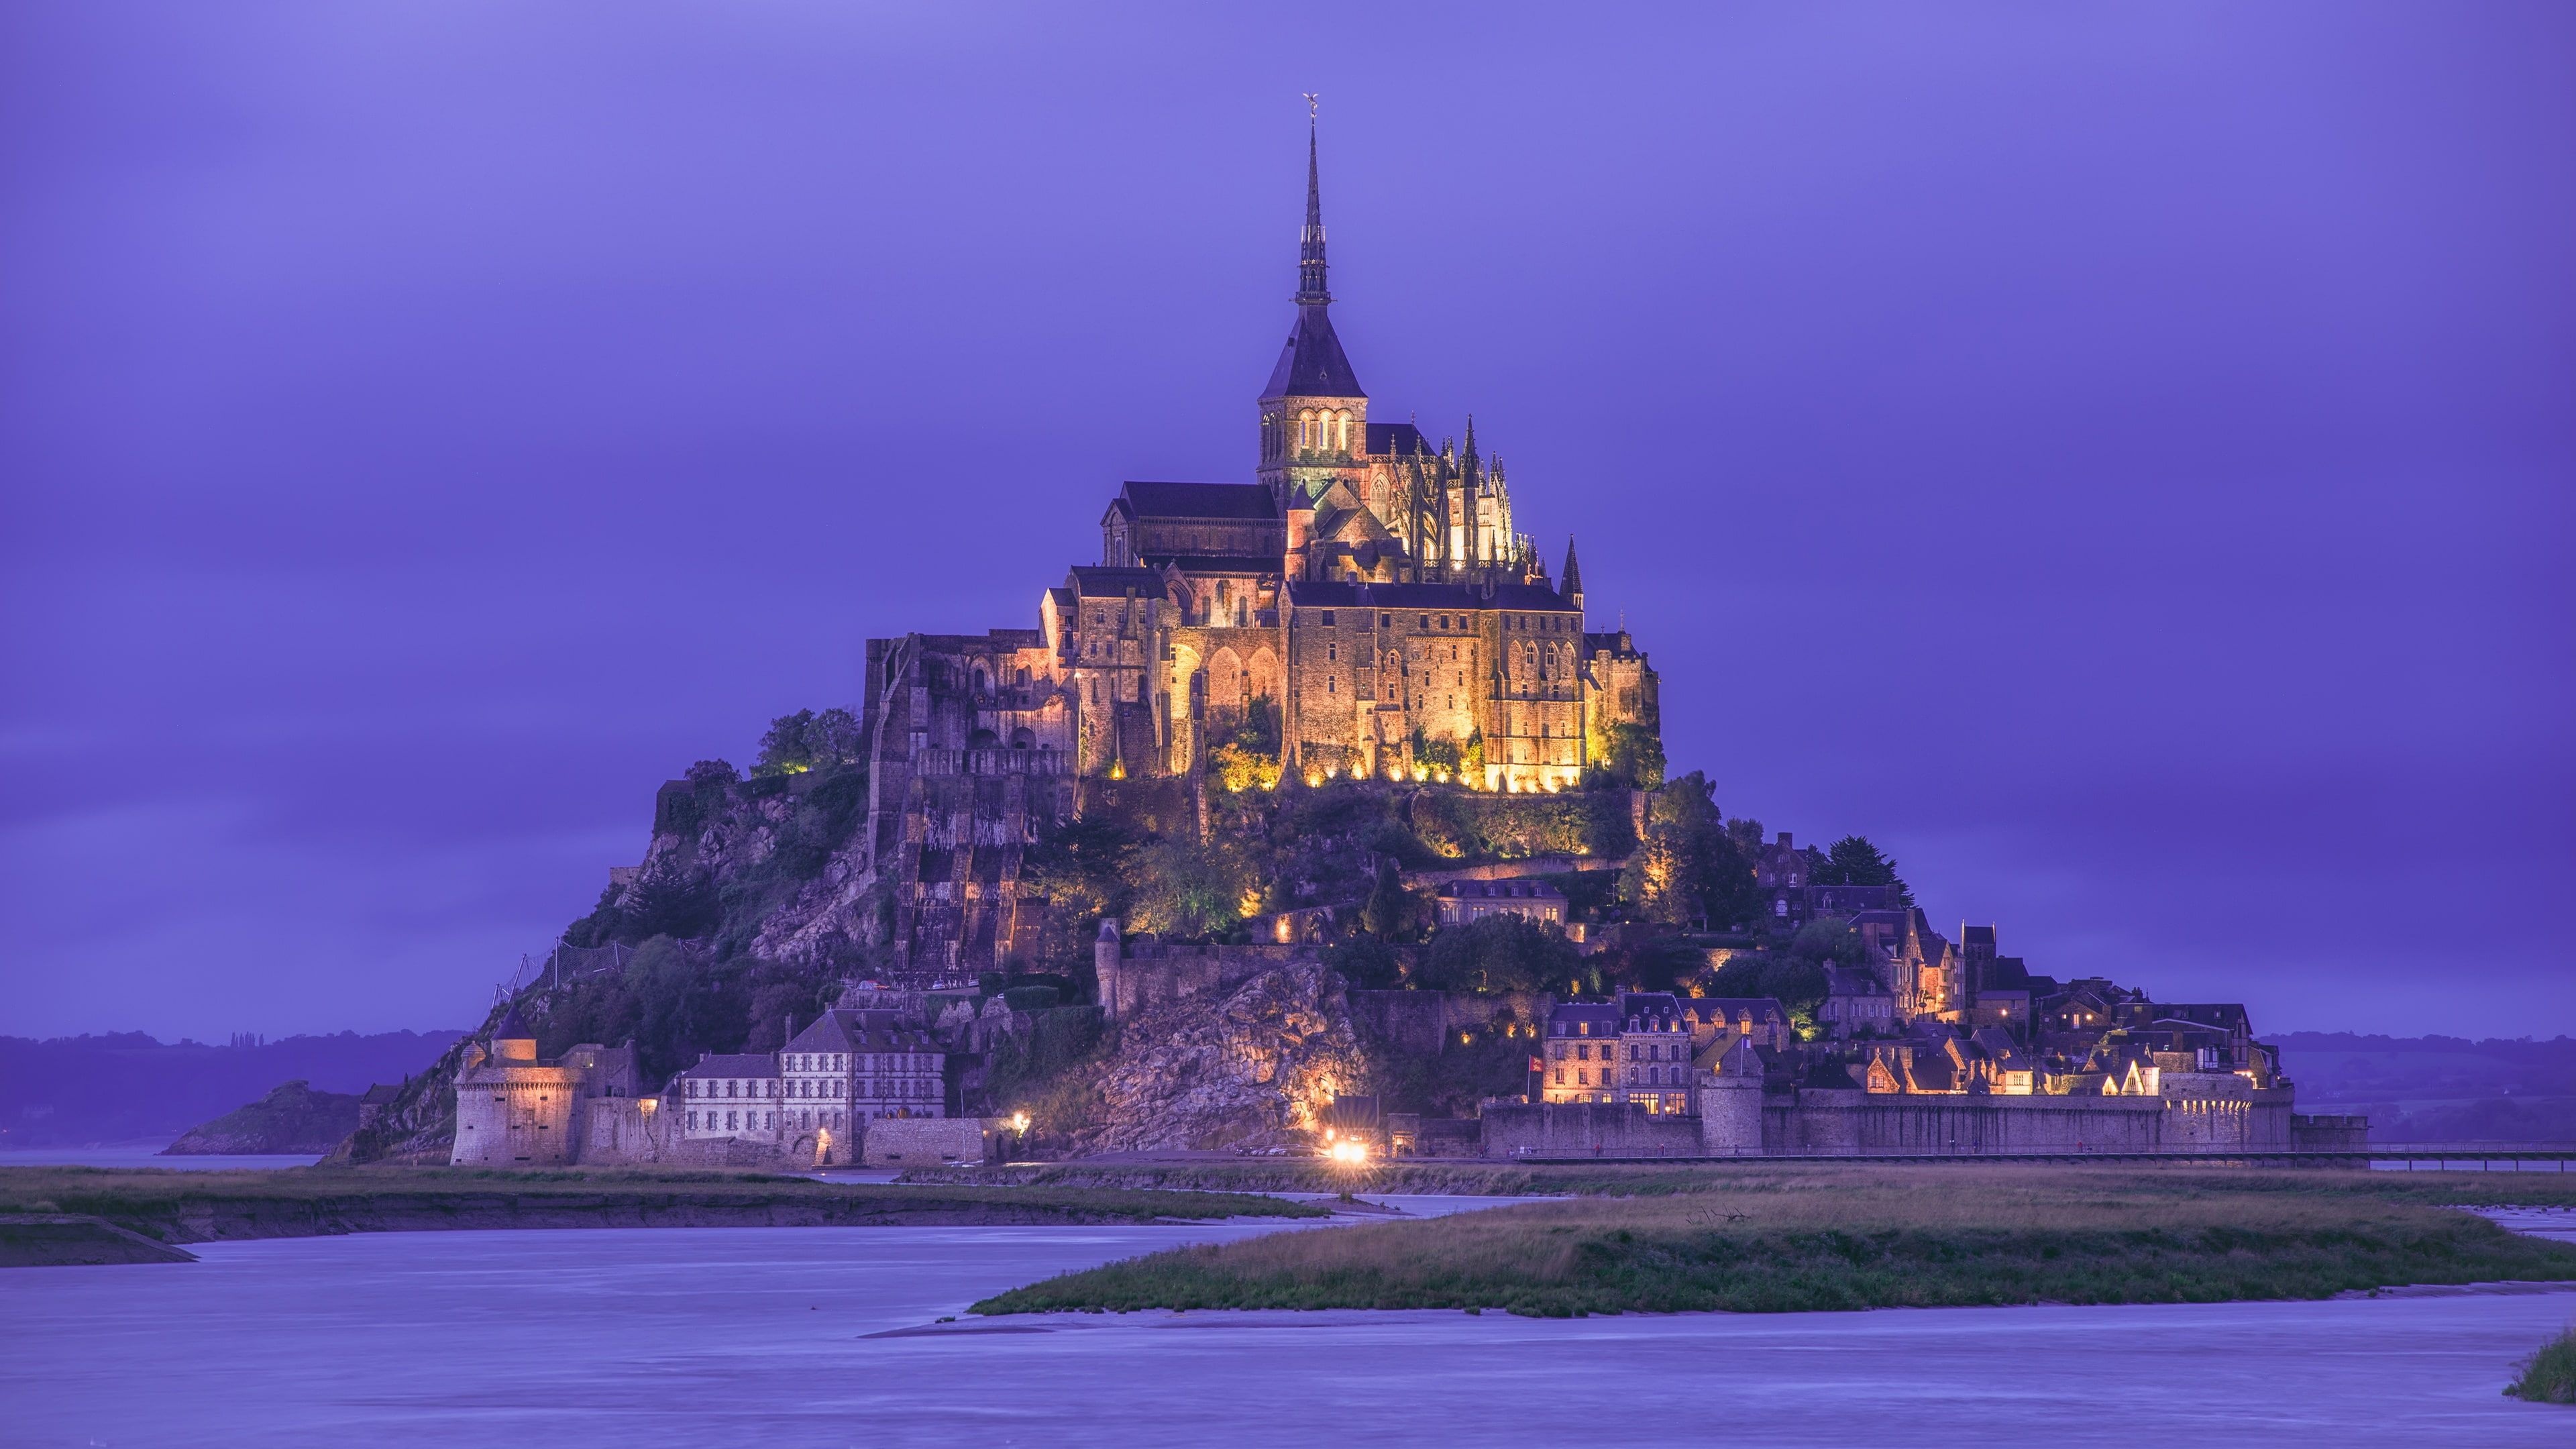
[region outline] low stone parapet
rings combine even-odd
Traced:
[[[1007,1125],[1002,1118],[881,1118],[866,1124],[862,1149],[865,1166],[907,1167],[957,1163],[980,1163],[996,1159]]]
[[[1640,1104],[1554,1104],[1488,1103],[1482,1110],[1481,1146],[1485,1157],[1692,1157],[1704,1154],[1699,1122],[1697,1117],[1651,1114]]]

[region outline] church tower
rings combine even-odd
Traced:
[[[1321,217],[1316,135],[1310,95],[1310,147],[1306,213],[1301,238],[1296,322],[1260,399],[1260,478],[1283,511],[1312,501],[1339,479],[1360,488],[1366,476],[1366,400],[1329,318],[1325,230]]]

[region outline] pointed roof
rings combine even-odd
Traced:
[[[1289,336],[1263,394],[1266,399],[1295,396],[1366,397],[1332,326],[1325,303],[1300,303],[1296,325]]]
[[[491,1039],[496,1042],[504,1040],[534,1040],[537,1034],[530,1028],[515,1001],[492,1034]]]
[[[1570,598],[1582,595],[1583,589],[1574,540],[1570,534],[1560,586],[1561,593]]]
[[[1325,230],[1321,217],[1316,139],[1310,115],[1309,181],[1305,222],[1301,234],[1297,320],[1264,391],[1264,399],[1294,396],[1365,397],[1329,319]]]

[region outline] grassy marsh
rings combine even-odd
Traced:
[[[519,1227],[1125,1223],[1248,1216],[1310,1217],[1324,1210],[1282,1199],[1236,1194],[1082,1188],[936,1187],[821,1183],[806,1178],[749,1173],[582,1169],[539,1171],[383,1167],[223,1172],[55,1167],[0,1168],[0,1214],[85,1214],[165,1243],[377,1231]]]
[[[1627,1195],[1575,1197],[1426,1221],[1386,1223],[1160,1253],[1015,1289],[974,1306],[981,1313],[1150,1308],[1491,1308],[1544,1316],[1623,1311],[1782,1311],[2053,1302],[2118,1303],[2317,1297],[2408,1283],[2576,1279],[2576,1248],[2514,1234],[2447,1203],[2508,1200],[2560,1203],[2576,1197],[2576,1182],[2534,1183],[2501,1200],[2495,1184],[2440,1184],[2370,1173],[2121,1167],[1802,1164],[1640,1174]]]

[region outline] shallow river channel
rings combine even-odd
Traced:
[[[2525,1405],[2499,1395],[2513,1362],[2576,1315],[2576,1292],[2446,1292],[2336,1302],[1533,1320],[1456,1313],[1148,1314],[936,1323],[989,1291],[1169,1245],[1279,1230],[1272,1224],[1204,1227],[597,1230],[386,1234],[205,1245],[199,1264],[31,1269],[0,1274],[0,1442],[13,1446],[392,1446],[503,1443],[537,1449],[607,1446],[1537,1444],[1972,1445],[2101,1442],[2466,1446],[2576,1445],[2576,1409]],[[2562,1213],[2517,1224],[2564,1233]]]

